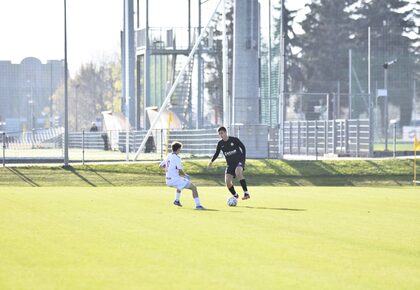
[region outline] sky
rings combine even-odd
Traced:
[[[48,60],[59,60],[64,59],[64,0],[0,0],[0,60],[9,60],[13,63],[20,63],[25,57],[36,57],[44,63]],[[67,0],[67,34],[68,64],[71,73],[77,71],[81,64],[93,61],[108,59],[119,55],[120,47],[120,32],[123,28],[123,6],[124,0]],[[150,26],[187,26],[187,0],[150,0]],[[210,0],[203,5],[203,25],[215,7],[217,0]],[[301,8],[308,0],[286,1],[289,9]],[[262,5],[266,4],[269,0],[262,0]]]

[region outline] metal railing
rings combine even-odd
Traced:
[[[334,156],[369,157],[370,134],[368,119],[339,120],[286,121],[284,128],[284,154],[289,155],[299,155],[303,158],[311,156]],[[63,133],[61,128],[32,132],[9,133],[1,132],[2,159],[3,167],[8,162],[42,162],[46,160],[56,160],[50,162],[59,162],[63,157]],[[153,130],[140,157],[141,160],[158,160],[171,151],[170,146],[174,140],[183,143],[182,154],[186,157],[208,157],[214,154],[219,137],[215,128],[207,129],[175,130],[159,129]],[[75,162],[96,161],[126,161],[126,131],[90,132],[69,132],[70,161]],[[260,129],[245,127],[240,130],[232,129],[231,134],[238,137],[243,141],[254,140],[249,144],[245,144],[250,151],[255,146],[263,155],[256,158],[278,158],[278,129],[262,125]],[[129,131],[129,152],[131,160],[146,135],[146,130]],[[388,156],[396,155],[395,152],[403,148],[406,155],[410,153],[412,145],[402,141],[394,128],[392,147],[394,154],[390,151]],[[252,135],[259,135],[253,139],[248,139]],[[375,147],[377,154],[381,150]]]
[[[331,120],[295,121],[286,121],[284,128],[284,153],[292,155],[313,155],[317,156],[326,155],[365,157],[369,157],[369,120],[360,119],[354,120]],[[269,146],[269,157],[276,158],[278,151],[278,130],[274,129],[270,129],[268,142]]]

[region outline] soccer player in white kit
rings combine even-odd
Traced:
[[[206,210],[200,203],[198,195],[197,187],[189,180],[189,176],[183,171],[181,158],[179,156],[182,146],[183,145],[179,142],[176,141],[171,144],[171,147],[173,152],[166,157],[160,164],[160,168],[166,171],[166,184],[170,187],[176,187],[175,201],[172,203],[177,206],[182,207],[180,200],[181,191],[185,188],[192,190],[194,201],[196,205],[196,210]]]

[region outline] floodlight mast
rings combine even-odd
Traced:
[[[133,161],[136,161],[140,153],[143,149],[148,139],[151,134],[153,129],[157,123],[163,111],[167,106],[171,97],[174,92],[176,87],[182,76],[188,66],[204,36],[212,21],[219,7],[223,0],[219,0],[219,1],[215,9],[206,26],[199,36],[182,68],[170,90],[159,110],[144,138],[133,159]]]

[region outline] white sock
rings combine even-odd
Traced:
[[[194,199],[196,206],[200,206],[200,202],[199,197],[198,197],[194,198]]]
[[[181,192],[176,191],[175,200],[179,201],[180,199]]]

